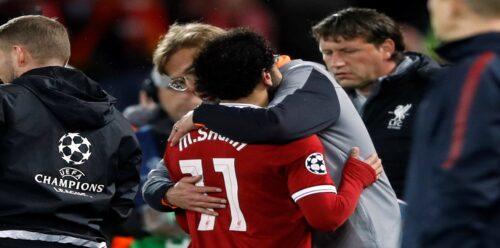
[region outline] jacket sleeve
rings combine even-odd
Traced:
[[[239,108],[227,107],[218,105],[202,104],[194,111],[193,122],[202,124],[215,131],[224,134],[232,139],[250,143],[263,142],[285,142],[310,135],[319,132],[334,123],[338,118],[340,111],[340,106],[335,89],[331,81],[325,76],[317,71],[313,70],[305,82],[288,80],[281,85],[277,95],[281,91],[288,95],[279,103],[267,109]]]
[[[308,223],[314,228],[324,231],[331,231],[335,230],[339,227],[351,216],[355,209],[360,196],[364,188],[372,184],[376,179],[375,171],[370,166],[359,160],[350,158],[347,162],[343,172],[342,179],[338,194],[328,193],[320,193],[312,194],[302,198],[297,202]]]
[[[172,211],[173,209],[161,204],[161,200],[162,200],[167,190],[175,184],[171,179],[168,171],[164,163],[164,160],[161,160],[156,166],[156,168],[150,171],[144,184],[142,190],[143,197],[146,203],[154,209],[163,212],[168,211]]]
[[[115,180],[116,190],[111,202],[111,210],[114,218],[117,217],[122,220],[126,219],[129,215],[134,207],[134,200],[136,196],[140,179],[139,176],[139,170],[142,158],[142,153],[135,137],[130,129],[130,134],[126,135],[122,140],[118,151],[119,159],[118,171],[116,173]]]

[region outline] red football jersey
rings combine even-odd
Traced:
[[[203,175],[203,180],[197,184],[220,187],[223,191],[212,196],[228,199],[226,208],[217,210],[220,216],[214,217],[189,211],[185,213],[187,220],[188,231],[192,240],[190,247],[311,247],[311,229],[296,203],[299,199],[315,193],[336,193],[336,189],[328,174],[323,157],[323,147],[315,135],[282,145],[259,145],[236,142],[207,129],[199,129],[188,134],[182,138],[178,145],[167,149],[164,160],[173,180],[178,182],[183,176],[196,175]]]

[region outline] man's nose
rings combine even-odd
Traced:
[[[341,67],[346,65],[345,60],[340,56],[336,53],[334,53],[331,58],[332,66],[337,67]]]

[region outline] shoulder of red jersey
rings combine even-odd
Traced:
[[[282,149],[284,149],[280,152],[289,153],[288,156],[296,158],[308,156],[309,154],[316,153],[324,153],[324,149],[322,144],[320,140],[317,135],[310,135],[312,136],[305,137],[286,144]]]
[[[255,156],[260,156],[271,164],[278,166],[287,166],[299,163],[304,164],[309,157],[311,161],[313,157],[322,158],[324,150],[322,145],[319,139],[316,135],[313,135],[284,144],[280,145],[268,145],[259,153]]]

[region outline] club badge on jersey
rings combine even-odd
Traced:
[[[404,105],[399,105],[392,111],[387,112],[394,115],[394,118],[390,119],[387,128],[390,129],[397,130],[401,130],[402,127],[407,116],[409,116],[409,110],[411,109],[412,105],[413,104],[408,104]]]

